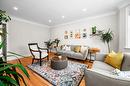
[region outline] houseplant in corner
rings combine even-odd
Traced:
[[[109,53],[111,52],[110,46],[110,42],[113,40],[113,36],[114,36],[112,31],[110,29],[106,32],[102,32],[101,35],[101,40],[105,43],[107,43],[107,45]]]
[[[27,85],[22,75],[18,72],[17,71],[16,69],[18,68],[19,69],[24,73],[22,74],[26,74],[24,75],[29,78],[29,75],[27,71],[23,66],[22,64],[12,64],[7,62],[7,56],[9,56],[4,54],[7,53],[6,50],[7,49],[3,50],[0,56],[0,86],[20,86],[20,81],[23,81],[24,85],[27,86]],[[3,31],[0,31],[0,37],[2,37],[2,41],[0,41],[0,49],[2,49],[6,47],[6,34],[8,33],[4,30],[2,29],[6,29],[6,22],[10,21],[11,19],[6,13],[5,11],[0,10],[0,25],[2,26],[1,30]],[[14,55],[18,55],[16,54],[14,53]]]

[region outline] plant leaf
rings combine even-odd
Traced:
[[[0,79],[0,86],[6,86],[4,84]]]
[[[19,86],[16,81],[12,78],[8,76],[0,76],[1,81],[2,79],[16,86]]]
[[[18,64],[18,66],[27,77],[29,77],[29,75],[27,71],[23,66],[24,65]]]

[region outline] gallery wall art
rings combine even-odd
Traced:
[[[64,39],[86,39],[87,37],[87,29],[78,29],[74,31],[71,30],[69,31],[66,30],[64,33]]]

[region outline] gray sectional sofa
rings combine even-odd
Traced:
[[[63,56],[67,56],[69,58],[77,59],[82,60],[86,60],[86,59],[88,55],[88,51],[89,47],[87,46],[83,46],[87,48],[86,49],[85,51],[81,53],[81,52],[78,53],[74,52],[74,47],[77,46],[81,46],[79,45],[66,45],[71,47],[71,50],[63,50],[62,47],[64,46],[62,46],[58,49],[57,50],[57,54],[59,54]]]
[[[130,77],[128,78],[115,75],[112,74],[112,71],[116,68],[114,68],[111,66],[103,62],[104,60],[104,58],[106,54],[99,54],[101,55],[97,55],[97,57],[96,61],[94,61],[92,68],[93,69],[85,69],[85,74],[86,86],[130,86]],[[122,64],[121,71],[127,73],[129,76],[130,74],[130,53],[125,53],[124,56],[123,62]]]

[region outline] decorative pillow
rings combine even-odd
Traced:
[[[63,45],[62,48],[62,50],[66,50],[66,45]]]
[[[88,51],[88,47],[86,46],[81,46],[81,49],[80,51],[83,55],[85,51]]]
[[[79,53],[81,49],[81,46],[75,46],[74,48],[74,52]]]
[[[70,46],[66,46],[66,50],[70,51],[71,49],[71,47]]]
[[[110,65],[114,67],[115,68],[120,69],[121,67],[121,66],[123,59],[123,53],[120,52],[116,53],[112,51],[112,52],[107,55],[104,62],[105,62]]]

